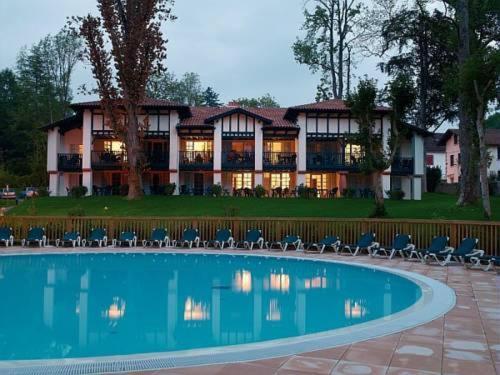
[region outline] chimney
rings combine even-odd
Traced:
[[[231,101],[227,103],[227,106],[230,107],[240,107],[240,103],[236,101]]]

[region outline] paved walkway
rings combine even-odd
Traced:
[[[478,270],[468,270],[458,265],[445,267],[424,265],[419,262],[407,262],[400,260],[373,259],[366,256],[351,257],[330,254],[305,256],[310,257],[317,257],[392,267],[422,274],[445,283],[456,291],[457,305],[445,316],[429,323],[400,333],[350,345],[292,356],[245,363],[225,364],[200,367],[142,372],[137,374],[157,375],[161,374],[178,375],[185,374],[222,375],[313,374],[388,375],[426,375],[449,374],[478,375],[500,375],[500,277],[493,272],[485,272]],[[287,256],[303,255],[293,252],[286,252]]]

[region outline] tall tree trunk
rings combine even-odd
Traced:
[[[128,171],[128,182],[129,188],[128,195],[128,199],[131,200],[139,198],[143,195],[142,174],[142,149],[139,137],[139,127],[137,115],[138,111],[136,106],[130,103],[127,107],[127,113],[128,119],[126,135],[126,139],[125,139],[127,151]]]
[[[375,207],[372,217],[381,217],[386,215],[384,199],[383,185],[382,176],[383,171],[376,171],[371,174],[372,180],[372,185],[374,193]]]
[[[488,177],[487,171],[488,167],[488,154],[485,139],[485,128],[484,124],[485,106],[483,96],[479,93],[479,89],[476,82],[474,82],[475,89],[478,102],[476,117],[476,129],[478,134],[480,157],[479,167],[480,179],[481,195],[484,215],[488,220],[491,219],[491,210]],[[489,86],[493,82],[490,82]]]
[[[477,200],[477,173],[474,136],[475,130],[472,126],[467,105],[467,100],[464,92],[459,92],[459,139],[461,158],[460,168],[461,172],[460,183],[460,192],[457,204],[461,206],[473,203]],[[457,0],[457,15],[459,27],[459,39],[458,60],[460,69],[463,67],[470,55],[469,13],[469,7],[468,0]]]

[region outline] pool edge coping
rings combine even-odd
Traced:
[[[338,347],[385,336],[411,329],[437,319],[451,310],[456,305],[456,295],[454,290],[441,282],[418,273],[376,265],[332,259],[306,257],[302,254],[298,256],[290,256],[285,253],[273,252],[263,254],[201,249],[184,250],[159,249],[158,251],[118,250],[110,248],[101,250],[67,252],[57,251],[0,253],[1,256],[51,255],[120,254],[174,254],[183,256],[196,255],[206,255],[287,259],[298,261],[333,263],[376,270],[393,274],[403,277],[415,283],[421,288],[422,294],[418,301],[407,308],[391,315],[351,326],[317,333],[245,344],[185,350],[181,351],[95,357],[39,360],[0,361],[0,371],[7,371],[12,374],[39,373],[46,374],[56,370],[62,373],[87,374],[106,372],[113,373],[136,371],[169,369],[255,361],[281,357]]]

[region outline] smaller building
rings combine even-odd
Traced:
[[[446,180],[446,145],[438,143],[442,137],[443,137],[444,133],[434,133],[424,139],[425,157],[426,167],[439,167],[442,172],[442,180]]]
[[[461,158],[459,140],[459,133],[458,129],[451,129],[443,134],[438,143],[438,145],[446,147],[446,179],[447,183],[455,183],[459,182],[460,176],[460,168]],[[488,167],[488,176],[494,175],[500,180],[500,129],[486,129],[485,136],[485,141],[487,146],[490,159]]]

